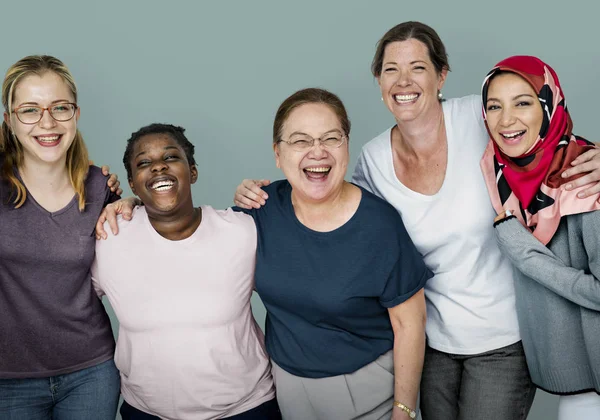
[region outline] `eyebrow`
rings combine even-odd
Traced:
[[[175,146],[171,145],[164,147],[164,151],[168,150],[175,149],[179,151],[179,148]],[[142,155],[146,154],[146,151],[143,151],[135,155],[134,159],[137,158]]]
[[[71,103],[71,101],[67,99],[60,99],[58,100],[53,101],[49,104],[64,103]],[[35,102],[24,102],[17,106],[18,107],[29,105],[39,106],[39,103]]]
[[[423,60],[415,60],[411,62],[408,64],[413,65],[419,63],[427,64],[427,62]],[[391,61],[389,61],[383,64],[384,66],[390,64],[397,65],[397,62]]]
[[[321,136],[332,133],[333,132],[342,133],[342,131],[338,129],[332,129],[323,133]],[[302,135],[311,136],[308,134],[300,131],[296,131],[292,133],[291,132],[290,137],[296,135]]]
[[[529,94],[520,94],[510,99],[512,100],[516,100],[522,97],[534,98],[534,96]],[[500,102],[500,100],[496,98],[488,98],[486,102],[486,103],[490,101],[495,101]]]

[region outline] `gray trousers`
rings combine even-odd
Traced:
[[[393,352],[389,351],[371,363],[352,373],[348,374],[316,379],[299,377],[288,373],[272,361],[272,371],[275,383],[278,403],[284,420],[390,420],[392,411],[394,390]]]
[[[421,413],[424,420],[525,420],[533,402],[535,394],[535,388],[530,378],[521,341],[506,347],[476,355],[457,355],[445,353],[427,347],[421,384]]]

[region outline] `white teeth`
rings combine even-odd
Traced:
[[[329,167],[318,167],[316,168],[305,168],[306,171],[311,172],[317,172],[322,173],[330,171],[331,168]]]
[[[418,94],[412,94],[408,95],[394,95],[395,100],[398,102],[409,102],[415,100],[418,96]]]
[[[53,142],[59,139],[60,136],[56,135],[57,136],[38,136],[37,139],[42,142]]]
[[[151,188],[157,191],[165,191],[170,189],[173,187],[174,183],[173,181],[158,181],[151,185]]]
[[[525,133],[525,130],[517,132],[508,134],[502,134],[503,137],[508,138],[514,138],[521,135]]]

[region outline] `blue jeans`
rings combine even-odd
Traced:
[[[521,341],[505,347],[476,355],[457,355],[440,352],[427,346],[420,390],[422,420],[525,420],[533,402],[535,394],[535,388],[530,378]]]
[[[0,420],[115,420],[119,400],[120,386],[120,376],[112,359],[98,365],[67,374],[44,378],[18,379],[0,379]]]

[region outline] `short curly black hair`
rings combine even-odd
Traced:
[[[170,124],[154,123],[143,127],[133,133],[127,141],[127,146],[123,158],[123,163],[127,172],[128,181],[132,179],[131,159],[134,147],[137,142],[141,137],[152,134],[169,134],[183,150],[190,165],[195,165],[194,152],[195,147],[187,138],[184,134],[185,130],[183,127],[177,126]]]

